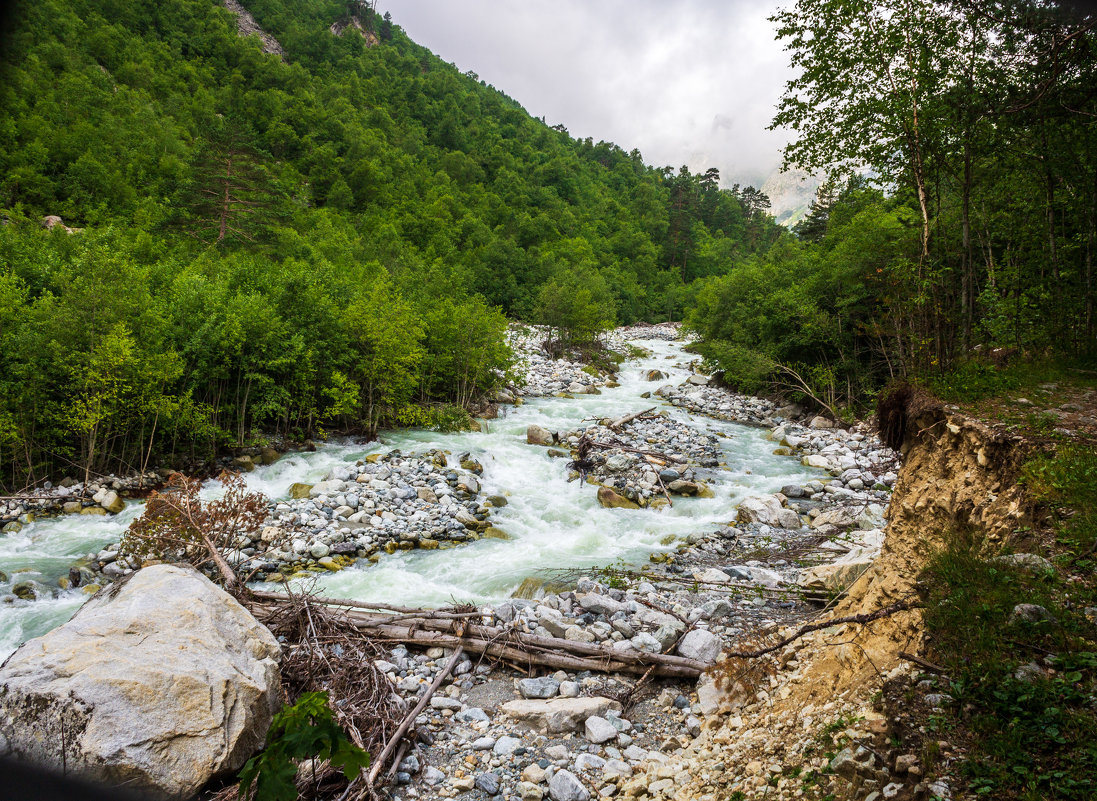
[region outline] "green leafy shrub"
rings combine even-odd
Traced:
[[[327,692],[303,693],[295,704],[285,706],[275,715],[268,733],[266,749],[246,763],[240,774],[240,793],[244,801],[296,801],[298,793],[295,781],[298,761],[308,759],[326,760],[334,767],[340,768],[348,781],[353,781],[369,763],[370,755],[350,741],[344,731],[334,720]]]
[[[968,361],[959,365],[947,373],[929,378],[927,384],[936,395],[946,401],[972,402],[1016,388],[1019,384],[1018,378],[1015,372],[1002,369],[991,364],[977,361]]]
[[[1024,467],[1021,479],[1030,489],[1032,496],[1038,501],[1056,507],[1056,522],[1059,542],[1075,555],[1076,559],[1090,556],[1097,547],[1097,452],[1083,445],[1069,445],[1059,449],[1055,455],[1045,455],[1029,461]]]
[[[921,577],[926,594],[926,621],[931,657],[948,670],[947,692],[955,699],[944,716],[931,718],[927,726],[958,725],[970,748],[962,769],[971,789],[979,796],[1039,801],[1092,799],[1097,793],[1097,711],[1093,705],[1097,683],[1097,659],[1091,638],[1094,630],[1081,609],[1093,602],[1092,591],[1064,582],[1052,571],[1032,573],[982,558],[973,539],[958,534],[950,545],[933,559]],[[1038,604],[1050,611],[1051,619],[1032,622],[1013,616],[1013,609],[1020,603]],[[1039,670],[1017,671],[1020,666],[1034,663]]]

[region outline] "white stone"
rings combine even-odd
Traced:
[[[105,784],[119,785],[160,798],[190,798],[213,776],[234,773],[261,746],[274,711],[281,705],[277,640],[236,601],[193,568],[159,565],[143,569],[99,592],[70,621],[42,637],[27,642],[0,668],[0,730],[8,733],[7,755],[59,769]],[[71,736],[59,737],[62,724]]]

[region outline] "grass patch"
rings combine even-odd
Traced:
[[[1093,557],[1097,547],[1097,452],[1085,445],[1070,445],[1059,448],[1056,454],[1041,456],[1028,462],[1023,468],[1021,480],[1028,486],[1031,496],[1037,501],[1051,508],[1058,543],[1071,557],[1077,568],[1091,571],[1095,566]]]
[[[1027,801],[1079,800],[1097,798],[1097,644],[1093,640],[1095,629],[1083,611],[1094,603],[1093,589],[1085,582],[1064,582],[1057,571],[1031,571],[982,559],[971,536],[957,535],[949,547],[933,559],[923,574],[930,657],[948,670],[947,692],[954,700],[941,715],[932,716],[927,725],[966,742],[969,754],[962,770],[971,790],[981,797]],[[1037,604],[1050,612],[1050,619],[1025,620],[1012,614],[1016,604]]]

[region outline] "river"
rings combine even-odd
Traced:
[[[680,342],[637,340],[652,355],[623,364],[616,388],[602,388],[602,394],[528,399],[521,407],[508,407],[481,432],[442,433],[419,429],[386,432],[380,442],[366,446],[339,442],[323,445],[314,452],[291,453],[246,475],[248,486],[274,499],[285,498],[291,483],[320,481],[334,466],[363,458],[366,454],[396,448],[406,453],[438,448],[457,455],[468,452],[483,465],[483,495],[506,495],[509,505],[493,511],[491,522],[511,535],[509,540],[485,538],[456,548],[398,552],[378,562],[325,575],[317,580],[323,595],[414,605],[438,605],[456,601],[481,603],[508,597],[525,578],[556,569],[646,562],[650,552],[675,548],[666,539],[707,531],[735,519],[735,507],[745,496],[777,491],[782,486],[822,476],[821,471],[801,466],[794,457],[772,455],[775,446],[765,430],[692,415],[684,410],[641,395],[667,383],[680,384],[689,374]],[[555,432],[577,428],[584,418],[618,417],[656,404],[674,418],[721,437],[721,467],[703,473],[716,497],[709,499],[675,498],[673,508],[630,510],[601,508],[592,485],[566,481],[566,460],[549,458],[544,448],[526,444],[525,431],[533,423]],[[75,560],[116,541],[143,505],[131,500],[123,512],[113,517],[66,516],[35,521],[14,534],[0,535],[0,570],[10,578],[0,585],[1,597],[16,583],[30,579],[53,586]],[[42,634],[70,618],[88,596],[77,588],[35,601],[0,602],[0,662],[23,641]],[[669,375],[668,381],[646,382],[643,373],[655,368]],[[205,492],[212,497],[220,485],[212,481]]]

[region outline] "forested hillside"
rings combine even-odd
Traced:
[[[787,164],[832,176],[797,229],[798,241],[785,243],[706,283],[691,321],[707,340],[703,349],[737,384],[754,389],[771,381],[805,390],[832,407],[869,400],[884,381],[916,377],[949,397],[969,397],[1010,387],[1024,371],[1054,375],[1056,362],[1073,370],[1097,356],[1094,268],[1097,243],[1097,16],[1072,2],[929,0],[799,0],[772,17],[800,75],[789,84],[773,122],[797,132],[785,153]]]
[[[0,483],[14,487],[60,469],[126,470],[167,455],[202,455],[270,433],[302,438],[336,426],[374,432],[383,424],[437,422],[504,380],[511,359],[504,342],[505,315],[537,322],[560,297],[596,303],[603,320],[682,317],[696,278],[724,273],[735,259],[764,251],[780,236],[763,195],[752,189],[720,190],[718,174],[648,167],[638,151],[577,139],[528,115],[517,102],[412,43],[397,25],[355,1],[251,0],[244,5],[283,48],[283,56],[264,52],[258,37],[238,37],[235,16],[210,0],[46,0],[19,6],[4,50],[0,89],[0,386]],[[53,214],[65,221],[46,231],[41,222]]]

